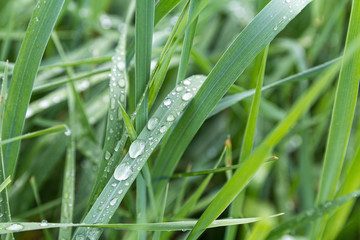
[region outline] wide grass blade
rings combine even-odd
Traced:
[[[30,99],[34,81],[46,46],[54,26],[63,4],[65,0],[60,0],[58,1],[38,1],[29,24],[28,28],[19,53],[14,68],[12,78],[9,88],[5,114],[3,124],[2,139],[6,139],[15,137],[21,135],[25,119],[26,110],[28,106]],[[5,161],[5,176],[13,175],[15,170],[20,146],[20,142],[17,141],[7,145],[3,148],[3,152]]]
[[[289,22],[289,20],[295,17],[310,1],[304,1],[296,0],[289,3],[278,0],[274,0],[269,3],[239,35],[230,46],[220,59],[207,78],[204,84],[190,106],[175,125],[170,135],[167,139],[162,148],[158,158],[154,166],[153,177],[155,179],[164,174],[168,176],[172,174],[181,156],[200,127],[215,106],[248,65],[270,42]],[[155,187],[157,193],[161,195],[168,181],[160,181]],[[289,12],[289,6],[293,7]]]
[[[11,182],[10,176],[6,178],[0,185],[0,192],[2,192]]]
[[[350,63],[343,60],[337,87],[335,101],[333,109],[331,121],[324,159],[324,163],[321,175],[319,192],[317,196],[317,204],[321,204],[326,201],[333,199],[337,186],[343,163],[351,130],[358,93],[360,74],[360,49],[354,50],[352,46],[359,43],[360,35],[360,1],[353,0],[352,7],[344,54],[344,58],[351,57]],[[327,219],[326,215],[321,221],[319,219],[312,227],[311,236],[312,240],[320,238]]]
[[[161,105],[149,120],[146,126],[138,136],[137,140],[132,143],[127,154],[122,161],[116,168],[114,173],[88,213],[83,222],[86,223],[107,223],[112,217],[132,183],[136,178],[149,157],[169,129],[173,124],[177,117],[180,116],[185,107],[191,102],[190,100],[196,95],[198,90],[203,83],[205,77],[201,76],[194,76],[185,80],[172,91],[166,98]],[[81,228],[76,231],[73,239],[90,236],[97,240],[100,236],[102,231],[95,229],[87,229]]]

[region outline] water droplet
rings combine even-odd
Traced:
[[[16,231],[21,230],[25,227],[23,225],[19,224],[12,224],[6,228],[6,230],[11,231]]]
[[[174,121],[175,117],[173,115],[169,115],[166,120],[169,122],[170,122]]]
[[[125,182],[125,186],[129,186],[129,182]]]
[[[157,118],[150,118],[147,124],[148,131],[149,129],[150,131],[154,129],[158,123],[159,121],[159,119]]]
[[[179,92],[183,90],[183,87],[179,86],[176,88],[176,92]]]
[[[113,118],[113,115],[111,113],[110,115],[110,119],[112,122]]]
[[[123,190],[119,190],[118,193],[118,194],[122,194]]]
[[[85,236],[81,234],[76,236],[76,240],[85,240]]]
[[[100,18],[100,22],[102,27],[105,29],[110,29],[112,26],[112,22],[109,16],[105,15],[102,15]]]
[[[39,18],[37,17],[35,17],[35,21],[38,22],[39,22]]]
[[[184,80],[183,83],[183,84],[187,86],[191,84],[192,83],[188,80]]]
[[[284,0],[287,2],[285,3],[290,3],[292,1],[290,0]]]
[[[124,79],[120,79],[118,83],[121,88],[125,87],[125,80]]]
[[[182,97],[183,100],[186,101],[187,101],[191,99],[193,95],[190,93],[185,93]]]
[[[67,129],[64,134],[67,136],[70,136],[71,134],[71,130],[69,129]]]
[[[129,149],[129,155],[131,158],[135,158],[142,154],[143,154],[145,146],[145,142],[141,140],[135,140],[131,145]]]
[[[116,66],[120,69],[118,70],[124,70],[125,66],[125,63],[124,62],[120,62],[116,64],[118,65]]]
[[[113,182],[112,187],[116,187],[117,185],[118,184],[114,183]]]
[[[111,200],[110,205],[113,206],[115,205],[118,199],[119,198],[115,198]]]
[[[277,31],[278,30],[278,26],[275,26],[274,29],[274,31]]]
[[[113,98],[111,98],[111,104],[110,105],[111,109],[114,109],[116,104],[116,100]]]
[[[48,225],[48,224],[47,220],[42,220],[40,226],[42,226],[43,227]]]
[[[114,174],[114,178],[119,181],[126,180],[132,173],[131,166],[123,163],[120,163],[115,170]]]
[[[167,126],[165,126],[165,125],[161,127],[160,130],[161,133],[165,133],[167,130],[168,129]]]
[[[164,100],[164,104],[165,106],[169,106],[171,103],[171,99],[168,99],[168,98]]]
[[[105,155],[105,159],[108,160],[110,159],[111,155],[112,154],[108,151],[106,151]]]
[[[119,149],[121,144],[121,143],[119,140],[118,142],[114,150],[115,150],[116,153]]]

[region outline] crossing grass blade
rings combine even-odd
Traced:
[[[319,206],[312,209],[306,211],[290,219],[275,227],[270,233],[267,239],[271,240],[274,239],[278,239],[287,232],[295,229],[305,225],[327,214],[345,204],[348,202],[357,198],[360,196],[360,190],[355,192],[351,193],[335,199],[331,201],[327,201]]]
[[[4,180],[0,185],[0,192],[2,192],[11,182],[10,176]]]
[[[134,224],[75,224],[53,223],[42,223],[30,222],[4,223],[0,223],[1,228],[0,233],[1,234],[20,232],[54,228],[75,227],[79,227],[99,229],[103,228],[104,229],[108,228],[110,229],[140,231],[138,230],[157,231],[178,231],[189,230],[195,225],[196,221],[181,221],[177,222],[152,223]],[[256,222],[261,220],[262,218],[256,218],[230,219],[223,219],[214,221],[210,226],[210,228],[222,227],[227,226],[233,225],[246,224]],[[276,214],[268,217],[276,217],[283,214]],[[6,229],[10,227],[16,227],[19,229]]]
[[[35,132],[29,133],[16,137],[4,140],[5,141],[0,141],[0,145],[4,145],[9,144],[13,142],[19,141],[25,139],[34,138],[34,137],[46,135],[58,133],[64,133],[68,131],[69,131],[69,129],[66,125],[62,124],[63,125],[60,125],[41,130]]]
[[[282,1],[274,0],[269,3],[239,35],[233,42],[222,56],[207,78],[199,93],[173,128],[167,140],[163,145],[159,155],[154,165],[153,178],[155,179],[164,174],[168,176],[172,174],[181,156],[200,127],[215,106],[220,100],[234,82],[241,74],[247,66],[274,37],[286,26],[290,19],[294,18],[310,1],[291,1],[291,3],[283,3]],[[166,181],[160,181],[154,186],[157,194],[161,195],[166,185]],[[289,11],[289,5],[292,5],[292,12]],[[288,20],[283,20],[285,15]]]
[[[198,90],[203,83],[205,77],[201,76],[192,76],[181,83],[169,94],[161,105],[149,120],[147,124],[138,136],[137,140],[132,143],[127,154],[116,168],[114,173],[109,180],[101,193],[84,219],[82,223],[108,223],[123,199],[126,193],[136,178],[149,157],[176,119],[188,105],[193,97],[196,96]],[[103,231],[95,229],[90,229],[78,228],[73,237],[73,239],[90,236],[94,239],[98,239]]]
[[[2,139],[6,139],[15,137],[21,135],[25,119],[25,114],[29,103],[34,82],[44,51],[54,26],[63,4],[65,0],[60,0],[58,1],[39,1],[37,6],[35,8],[26,33],[13,70],[12,80],[9,87],[8,96],[4,118],[2,135]],[[5,176],[13,175],[16,167],[18,155],[19,154],[20,142],[14,142],[7,145],[3,148],[4,159],[6,159],[5,166]]]
[[[320,186],[317,198],[317,204],[321,204],[326,201],[330,200],[334,198],[348,143],[351,130],[358,93],[360,74],[360,50],[358,49],[354,52],[353,48],[354,44],[360,44],[360,1],[352,1],[352,7],[348,31],[344,53],[344,58],[349,57],[351,58],[350,62],[343,61],[337,86],[335,101],[333,109],[327,142],[323,166],[320,181]],[[312,224],[311,238],[316,239],[321,238],[322,232],[327,220],[325,215],[321,220],[317,220],[313,226]]]

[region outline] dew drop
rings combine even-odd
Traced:
[[[43,226],[48,226],[48,224],[47,220],[42,220],[40,226],[45,227]]]
[[[123,62],[119,62],[117,65],[117,66],[120,70],[124,70],[125,66],[125,63]]]
[[[183,84],[187,86],[191,84],[192,83],[188,80],[184,80],[183,83]]]
[[[111,98],[111,104],[110,105],[111,109],[114,109],[116,104],[116,100],[113,98]]]
[[[145,146],[145,142],[141,140],[135,140],[131,145],[129,149],[129,156],[132,158],[136,158],[142,154],[143,154]]]
[[[119,190],[118,193],[118,194],[122,194],[123,190]]]
[[[116,153],[119,149],[121,144],[121,143],[119,140],[118,142],[114,150],[115,150]]]
[[[171,103],[171,99],[168,99],[168,98],[164,100],[164,104],[165,106],[169,106]]]
[[[111,155],[112,154],[108,151],[106,151],[105,155],[105,159],[108,160],[110,159]]]
[[[150,131],[154,129],[158,123],[159,121],[159,119],[155,117],[156,118],[153,118],[149,119],[149,120],[147,124],[148,131],[149,129]]]
[[[111,200],[110,205],[113,206],[115,205],[118,199],[119,198],[115,198]]]
[[[35,21],[38,22],[39,22],[39,18],[37,17],[35,17]]]
[[[67,129],[64,134],[67,136],[70,136],[71,134],[71,130],[69,129]]]
[[[21,230],[25,227],[24,226],[20,224],[12,224],[5,229],[9,231],[14,231]]]
[[[161,127],[160,130],[161,133],[165,133],[167,130],[168,129],[167,126],[165,126],[165,125]]]
[[[131,166],[129,165],[124,164],[126,163],[122,163],[118,165],[114,172],[114,178],[119,181],[126,180],[132,173]]]
[[[179,92],[183,90],[183,87],[179,86],[176,88],[176,92]]]
[[[186,101],[187,101],[191,99],[193,95],[190,93],[185,93],[182,97],[183,100]]]
[[[175,117],[173,115],[169,115],[166,120],[169,122],[170,122],[174,121]]]
[[[124,79],[120,79],[118,83],[121,88],[125,87],[125,80]]]

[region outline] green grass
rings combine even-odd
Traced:
[[[151,239],[155,240],[178,239],[280,239],[287,237],[298,239],[359,239],[359,209],[358,205],[360,157],[360,117],[357,104],[360,73],[360,5],[358,0],[327,1],[323,0],[213,0],[47,1],[0,0],[0,70],[1,85],[0,106],[0,239],[92,240],[101,239]]]

